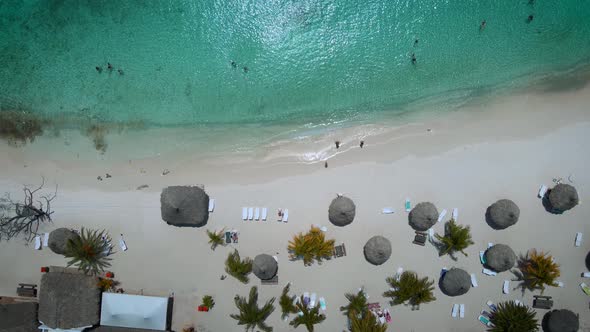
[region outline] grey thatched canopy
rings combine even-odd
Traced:
[[[457,296],[462,295],[468,292],[471,287],[471,278],[469,273],[462,269],[456,268],[452,268],[441,277],[439,284],[441,291],[445,294],[449,296]]]
[[[489,206],[486,212],[486,220],[491,227],[498,230],[504,229],[515,224],[519,220],[520,211],[519,207],[511,200],[507,199],[501,199]]]
[[[415,230],[420,231],[426,231],[436,223],[438,219],[438,212],[434,204],[427,202],[418,203],[409,213],[409,223],[411,227]]]
[[[278,265],[276,260],[271,256],[267,254],[260,254],[255,257],[252,267],[252,270],[255,275],[262,280],[266,280],[271,279],[277,274],[278,269]]]
[[[345,226],[351,223],[354,219],[355,215],[356,207],[354,203],[350,198],[342,196],[337,196],[331,203],[329,207],[329,218],[330,222],[336,226]]]
[[[569,310],[565,309],[555,310],[546,313],[543,320],[544,322],[543,327],[545,332],[577,332],[579,329],[579,316],[573,312]]]
[[[372,264],[376,265],[380,265],[386,262],[390,258],[392,251],[391,245],[390,241],[386,238],[382,236],[374,236],[368,240],[364,247],[364,253],[366,260]]]
[[[512,249],[508,246],[503,244],[497,244],[487,249],[484,255],[486,262],[486,266],[497,272],[501,272],[506,271],[510,269],[515,265],[516,261],[516,255]]]
[[[577,191],[574,187],[568,184],[558,184],[550,190],[547,197],[550,206],[553,211],[557,213],[561,213],[571,209],[579,204],[579,199]]]
[[[164,188],[161,194],[161,213],[162,219],[170,225],[182,227],[200,227],[206,225],[209,214],[208,210],[209,202],[209,197],[202,188],[194,186],[172,186]]]
[[[75,239],[79,237],[79,235],[70,229],[66,228],[59,228],[52,231],[49,236],[48,243],[49,248],[55,253],[61,255],[65,254],[67,244],[70,239]]]
[[[34,302],[16,302],[18,303],[0,304],[0,331],[5,332],[39,331],[38,328],[39,324],[37,317],[38,304]]]
[[[100,315],[100,307],[101,293],[98,287],[98,278],[93,276],[86,275],[82,272],[75,269],[66,269],[53,266],[49,268],[50,272],[43,275],[41,279],[41,284],[39,292],[39,308],[38,319],[51,328],[70,329],[94,325],[99,323]]]

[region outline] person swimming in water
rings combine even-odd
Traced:
[[[118,69],[118,73],[121,75],[124,75],[124,73],[122,69]]]
[[[480,27],[480,31],[484,30],[486,26],[486,20],[483,20],[481,23]]]
[[[113,66],[109,63],[107,63],[107,67],[109,71],[112,71],[113,70]]]
[[[419,40],[417,39],[415,39],[414,44],[414,48],[419,42]]]
[[[96,66],[95,68],[98,73],[102,73],[102,68],[100,66]]]
[[[249,69],[248,67],[244,66],[243,69],[244,73],[248,73]]]
[[[533,21],[534,17],[532,14],[530,15],[529,15],[527,19],[527,23],[531,23]]]
[[[231,63],[232,68],[237,68],[237,63],[236,62],[232,60]]]
[[[417,60],[415,55],[416,54],[412,53],[411,58],[412,64],[415,65],[417,64]]]

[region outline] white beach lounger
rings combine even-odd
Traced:
[[[267,219],[267,211],[268,211],[266,207],[264,207],[263,209],[262,207],[261,218],[264,221],[268,220]]]
[[[128,249],[123,237],[123,235],[121,234],[119,242],[121,249],[121,250],[126,251],[128,250],[126,249]]]
[[[497,306],[490,300],[489,299],[486,303],[491,310],[493,311],[497,311]]]
[[[327,307],[326,304],[325,299],[324,297],[320,297],[319,299],[320,309],[324,311],[328,308]]]
[[[399,281],[404,270],[403,267],[398,267],[397,271],[396,272],[395,278],[398,282]]]
[[[289,211],[288,209],[284,209],[282,219],[283,222],[288,222],[289,215]]]
[[[581,277],[586,278],[590,278],[590,272],[583,272],[581,275]]]
[[[494,247],[494,243],[489,242],[488,245],[488,249],[492,247],[493,245]]]
[[[583,234],[581,232],[577,232],[575,238],[575,247],[580,247],[582,243],[583,238]]]
[[[471,274],[471,281],[472,285],[474,288],[479,286],[478,285],[477,281],[476,276],[475,274]]]
[[[272,256],[274,260],[278,263],[278,256],[274,255],[276,256]]]
[[[304,292],[303,295],[303,300],[305,301],[307,298],[309,301],[309,292]]]
[[[521,304],[521,303],[518,299],[514,299],[513,301],[515,304],[520,306]]]
[[[503,293],[505,294],[509,294],[509,280],[504,280],[503,285]]]
[[[465,316],[465,306],[464,304],[460,304],[459,311],[459,316],[460,318],[464,318]]]
[[[310,301],[309,306],[310,308],[314,308],[316,305],[317,298],[317,294],[316,293],[312,293],[310,297]]]
[[[458,220],[458,208],[454,208],[452,214],[452,219],[456,221]]]
[[[253,207],[249,207],[248,210],[248,220],[253,220],[254,212],[254,211]]]
[[[441,222],[446,215],[447,214],[447,210],[445,209],[443,209],[440,213],[438,217],[438,218],[437,222]]]
[[[563,288],[565,285],[563,281],[556,281],[557,287]]]
[[[392,214],[394,213],[394,209],[392,208],[386,207],[388,208],[383,208],[382,210],[382,214]]]
[[[44,247],[48,247],[49,235],[49,233],[44,233],[43,241],[43,245]]]
[[[485,264],[485,260],[484,255],[485,257],[485,251],[479,251],[480,262],[483,264]]]
[[[248,213],[248,209],[247,207],[243,207],[242,212],[242,218],[244,221],[247,220]]]
[[[548,187],[544,185],[541,185],[538,192],[538,196],[539,198],[543,198],[545,195],[548,189]]]
[[[434,231],[431,227],[428,231],[428,236],[430,241],[433,241],[435,237],[434,236]]]
[[[257,207],[255,209],[254,215],[254,219],[256,220],[260,220],[260,209],[261,208]]]
[[[459,310],[459,304],[453,304],[452,310],[451,314],[453,318],[456,318]]]
[[[213,212],[215,207],[215,199],[210,199],[209,202],[208,210],[209,212]]]
[[[490,270],[486,268],[485,268],[481,271],[485,274],[489,276],[495,276],[498,274],[494,271]]]
[[[40,250],[42,246],[42,243],[41,236],[37,235],[34,239],[35,243],[34,249],[36,250]]]
[[[441,269],[440,276],[441,278],[447,271],[448,273],[448,268],[446,267],[444,267]]]
[[[406,198],[405,203],[405,210],[406,212],[410,212],[411,210],[411,202],[409,198]]]

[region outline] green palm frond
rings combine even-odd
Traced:
[[[366,297],[362,289],[355,294],[349,293],[344,294],[346,298],[349,302],[348,305],[340,307],[340,310],[348,317],[352,311],[356,312],[363,315],[368,310],[368,306]]]
[[[79,236],[68,240],[65,251],[64,256],[71,259],[67,262],[67,266],[75,266],[86,274],[97,275],[101,273],[107,268],[111,266],[109,257],[110,251],[110,244],[111,240],[105,230],[100,231],[96,230],[89,230],[82,228]]]
[[[206,306],[210,310],[214,308],[215,302],[212,296],[208,295],[204,295],[202,299],[202,306]]]
[[[518,275],[523,291],[527,289],[532,291],[540,289],[542,294],[547,286],[557,287],[557,279],[560,275],[560,270],[559,266],[549,254],[537,251],[536,249],[533,249],[528,252],[526,256],[520,258],[518,263],[519,275]]]
[[[250,291],[248,299],[236,295],[234,299],[235,304],[239,311],[239,314],[231,314],[230,317],[238,321],[238,325],[245,325],[246,331],[253,330],[257,328],[264,332],[272,332],[273,328],[265,324],[265,320],[271,315],[274,310],[273,304],[276,298],[272,298],[268,301],[260,308],[258,306],[258,294],[257,287],[253,286]]]
[[[493,311],[490,320],[494,326],[487,329],[488,332],[533,332],[538,331],[539,326],[535,311],[525,305],[517,304],[513,301],[498,303],[497,310]]]
[[[333,254],[335,239],[326,240],[325,235],[319,228],[312,226],[310,230],[307,234],[300,233],[294,236],[290,242],[289,240],[288,248],[291,259],[303,259],[304,264],[308,265],[312,264],[314,260],[320,262],[331,257]]]
[[[475,244],[473,243],[470,231],[470,226],[463,226],[456,223],[454,219],[452,219],[445,224],[445,232],[444,236],[437,234],[434,236],[441,242],[440,251],[440,256],[448,254],[454,258],[454,253],[459,252],[466,256],[468,256],[464,250],[471,245]]]
[[[234,277],[243,283],[248,283],[249,279],[248,275],[252,272],[252,260],[249,258],[245,258],[242,260],[237,250],[234,250],[234,252],[228,254],[228,257],[225,263],[225,271],[230,275]]]
[[[429,281],[427,277],[421,278],[420,280],[415,272],[409,271],[404,271],[399,278],[389,277],[385,281],[390,285],[391,289],[383,294],[384,297],[391,297],[390,304],[393,305],[397,305],[407,303],[411,305],[414,309],[418,309],[420,304],[434,301],[436,299],[433,294],[434,286],[434,281]]]
[[[314,325],[321,323],[326,319],[325,315],[319,313],[319,306],[316,305],[314,308],[309,308],[309,306],[304,304],[303,295],[295,305],[295,307],[297,312],[301,312],[289,323],[295,328],[301,325],[305,326],[308,332],[314,332]]]
[[[290,315],[288,314],[297,313],[296,308],[294,304],[294,301],[296,297],[295,295],[291,296],[288,294],[290,290],[290,283],[288,283],[284,288],[282,292],[281,296],[279,300],[279,304],[281,308],[282,312],[281,318],[285,319]]]
[[[353,310],[351,310],[348,317],[350,321],[350,332],[387,332],[387,323],[380,323],[372,312],[367,311],[362,315]]]
[[[225,244],[224,243],[224,229],[221,230],[216,232],[211,232],[213,231],[206,230],[207,236],[208,234],[209,239],[208,243],[211,244],[211,249],[214,250],[217,246]]]

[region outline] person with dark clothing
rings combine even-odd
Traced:
[[[232,68],[237,68],[237,63],[236,62],[232,60],[231,63]]]
[[[107,63],[107,67],[109,71],[112,71],[113,70],[113,66],[109,63]]]
[[[417,39],[415,39],[414,44],[414,48],[419,42],[419,40]]]
[[[412,64],[415,65],[417,64],[417,60],[415,55],[416,54],[412,53],[411,58]]]
[[[339,149],[340,145],[340,141],[335,141],[336,150],[337,149]]]
[[[481,23],[480,27],[480,31],[484,30],[486,26],[486,20],[483,20]]]
[[[102,68],[100,66],[96,66],[95,68],[98,73],[102,73]]]
[[[533,21],[534,17],[532,14],[530,15],[529,15],[527,19],[527,23],[531,23]]]
[[[364,144],[364,142],[362,139],[360,142],[360,148],[363,148]]]

